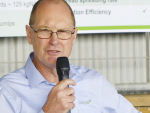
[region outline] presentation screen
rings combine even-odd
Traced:
[[[150,32],[150,0],[66,0],[70,5],[75,15],[76,21],[76,28],[77,26],[79,30],[78,32],[79,34],[92,33],[104,33],[133,32]],[[29,19],[31,10],[33,6],[37,0],[0,0],[0,37],[11,37],[26,36],[25,25],[29,25]]]

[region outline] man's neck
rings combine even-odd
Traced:
[[[59,82],[57,73],[56,68],[56,66],[52,67],[48,67],[41,63],[36,62],[35,58],[34,60],[33,58],[33,63],[37,69],[45,79],[49,82],[54,83],[58,83]]]

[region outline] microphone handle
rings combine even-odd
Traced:
[[[71,110],[70,110],[66,113],[71,113]]]
[[[67,79],[69,79],[69,73],[67,73],[63,72],[62,79],[61,77],[62,80]],[[65,88],[69,88],[69,84],[68,86]],[[59,81],[61,81],[60,79]],[[64,75],[64,73],[65,73],[65,74]]]

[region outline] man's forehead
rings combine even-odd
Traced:
[[[71,20],[73,24],[74,27],[75,25],[75,20],[74,15],[71,8],[65,0],[39,0],[34,6],[32,10],[32,12],[30,18],[29,24],[32,25],[34,25],[39,17],[42,15],[43,16],[50,15],[50,12],[53,12],[53,14],[56,13],[58,13],[63,16],[64,15],[68,18],[66,19],[71,19]],[[53,16],[52,14],[51,16]]]
[[[49,14],[54,12],[59,13],[64,13],[68,15],[69,14],[71,18],[71,14],[69,9],[70,8],[65,6],[67,6],[64,2],[60,2],[56,4],[55,2],[49,2],[46,0],[45,0],[39,4],[35,13],[37,14],[35,15],[39,15],[39,12],[42,12],[40,13],[44,15],[44,13],[49,13]]]
[[[47,22],[46,20],[42,20],[42,17],[41,20],[38,21],[37,19],[35,27],[38,29],[42,29],[40,28],[45,29],[43,28],[47,29],[51,29],[49,30],[56,29],[56,30],[67,29],[65,30],[72,29],[73,28],[73,24],[72,20],[68,20],[68,21],[65,19],[61,19],[63,18],[57,19],[47,18]]]
[[[72,25],[73,23],[71,14],[69,10],[67,10],[69,9],[65,7],[64,4],[61,4],[57,5],[59,4],[43,3],[45,4],[41,4],[39,5],[37,11],[36,9],[35,22],[37,25],[37,22],[45,21],[47,23],[51,22],[49,21],[58,22],[62,24],[65,23],[68,23]]]

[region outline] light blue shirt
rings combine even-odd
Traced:
[[[45,80],[45,79],[39,72],[35,67],[32,62],[35,53],[31,53],[30,56],[27,61],[26,65],[22,68],[15,71],[11,73],[7,74],[0,79],[0,113],[44,113],[42,109],[42,108],[46,101],[49,93],[54,86],[56,85],[55,83],[51,83]],[[75,108],[71,110],[71,113],[141,113],[135,109],[123,96],[119,95],[115,89],[105,80],[103,76],[102,76],[96,71],[95,70],[83,67],[70,65],[70,79],[72,79],[76,82],[76,86],[69,86],[74,88],[75,90],[75,95],[76,99],[74,103],[75,103]]]

